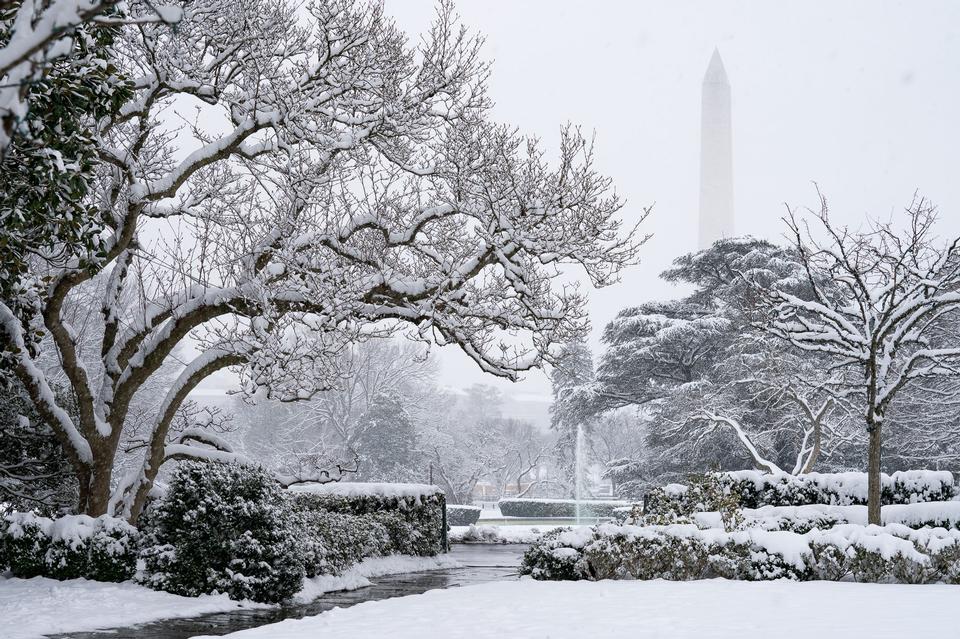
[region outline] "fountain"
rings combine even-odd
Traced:
[[[575,504],[575,518],[577,526],[581,524],[581,505],[582,493],[583,471],[582,462],[583,464],[583,451],[584,437],[582,425],[578,424],[576,433],[575,448],[574,452],[575,458],[574,472],[575,474],[574,480]]]

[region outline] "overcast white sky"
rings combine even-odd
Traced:
[[[957,159],[960,137],[960,2],[805,1],[801,2],[685,1],[461,0],[456,4],[465,24],[487,35],[486,56],[494,61],[491,94],[496,101],[495,117],[555,145],[561,124],[570,121],[597,131],[600,168],[612,177],[627,202],[625,217],[633,219],[644,205],[657,204],[645,230],[656,235],[643,249],[642,260],[618,285],[593,293],[589,302],[595,337],[620,308],[649,299],[673,297],[678,292],[656,278],[675,256],[695,249],[698,196],[700,83],[714,46],[720,49],[732,86],[736,232],[776,239],[782,233],[783,204],[815,205],[814,180],[830,199],[834,215],[854,225],[869,215],[887,216],[907,205],[916,189],[940,206],[942,234],[960,233],[960,179]],[[386,9],[411,36],[425,30],[435,10],[432,0],[386,0]],[[454,386],[497,382],[453,350],[442,353],[445,383]],[[550,388],[542,374],[533,374],[517,385],[502,382],[504,391],[517,396],[547,396]]]

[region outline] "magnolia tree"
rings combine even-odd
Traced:
[[[480,57],[480,40],[460,27],[446,3],[420,45],[414,48],[376,4],[346,0],[322,0],[306,7],[274,0],[195,0],[184,3],[175,30],[161,24],[121,25],[109,52],[132,88],[116,113],[91,123],[97,146],[97,175],[87,196],[105,222],[95,248],[63,262],[41,252],[30,261],[31,272],[42,284],[0,304],[4,360],[24,385],[40,417],[53,427],[78,477],[81,511],[95,516],[109,511],[136,520],[163,462],[176,458],[234,458],[218,438],[188,427],[172,442],[170,426],[190,391],[217,370],[237,366],[243,389],[283,400],[305,399],[337,383],[335,360],[347,344],[366,335],[402,330],[415,339],[456,345],[488,373],[508,378],[552,360],[556,345],[577,338],[585,329],[582,292],[553,284],[567,264],[581,265],[594,285],[608,285],[634,257],[639,241],[615,217],[621,206],[609,180],[594,171],[591,144],[573,128],[562,131],[559,162],[549,165],[536,142],[488,119],[487,66]],[[136,394],[186,341],[200,348],[169,386],[149,428],[143,434],[142,460],[129,474],[114,478],[115,461]],[[94,278],[103,279],[94,367],[85,363],[81,336],[61,312],[72,291]],[[56,351],[64,378],[77,402],[76,417],[63,410],[35,359],[46,343]],[[134,303],[126,303],[133,280],[140,293]]]
[[[787,219],[796,251],[806,273],[809,297],[801,297],[783,288],[758,286],[773,316],[762,326],[798,349],[828,357],[844,383],[837,387],[847,397],[854,397],[868,434],[868,515],[870,523],[880,524],[882,432],[896,398],[931,382],[960,376],[960,349],[953,329],[960,303],[960,239],[939,246],[934,239],[935,210],[924,200],[915,200],[906,210],[905,230],[875,222],[864,232],[855,232],[830,222],[826,200],[821,197],[821,210],[804,215],[790,211]]]

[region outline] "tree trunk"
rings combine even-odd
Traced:
[[[868,455],[868,523],[877,525],[881,524],[881,425],[871,413],[868,417],[869,450]]]
[[[90,477],[85,514],[96,517],[107,513],[111,494],[111,486],[112,464],[106,463],[102,460],[97,460]]]

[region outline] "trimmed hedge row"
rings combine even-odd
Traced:
[[[781,507],[767,506],[757,509],[745,509],[741,511],[743,518],[741,528],[759,528],[767,530],[785,530],[801,533],[805,533],[815,528],[823,530],[842,524],[866,525],[868,520],[866,506],[844,506],[810,505]],[[882,506],[881,519],[883,524],[900,524],[914,529],[935,528],[960,529],[960,501],[931,502]],[[690,519],[701,528],[723,528],[721,513],[717,512],[694,513]]]
[[[510,499],[501,499],[498,504],[502,514],[509,517],[538,518],[573,518],[577,516],[577,500],[557,499],[540,499],[512,498]],[[615,514],[615,509],[630,505],[625,501],[617,501],[585,500],[580,502],[580,516],[588,518],[613,518]]]
[[[84,515],[68,516],[53,520],[28,513],[9,513],[0,522],[0,570],[9,569],[15,577],[27,578],[43,576],[61,580],[83,577],[100,581],[119,582],[131,579],[135,574],[139,539],[138,531],[126,522],[106,515],[95,518]]]
[[[649,491],[645,498],[645,514],[687,513],[712,510],[709,492],[713,487],[709,485],[716,483],[725,494],[733,496],[742,508],[759,508],[765,506],[799,506],[817,504],[840,505],[867,505],[867,473],[813,473],[798,475],[762,473],[757,471],[733,471],[694,476],[689,485],[671,484]],[[949,471],[904,471],[881,475],[881,502],[885,505],[925,502],[950,501],[957,493],[953,476]]]
[[[469,526],[477,523],[481,513],[480,507],[466,505],[446,505],[447,526]]]
[[[520,571],[541,580],[650,579],[687,580],[719,577],[742,580],[768,580],[784,578],[799,580],[839,580],[851,578],[861,582],[928,583],[933,582],[960,583],[960,532],[937,529],[918,531],[896,525],[884,527],[845,525],[826,531],[815,530],[805,534],[779,531],[747,530],[728,533],[717,529],[703,530],[693,525],[649,526],[644,527],[606,524],[583,530],[564,529],[548,533],[525,553]]]
[[[104,581],[123,581],[137,577],[145,586],[187,596],[221,591],[232,598],[274,603],[288,599],[302,588],[304,577],[339,573],[366,558],[393,554],[434,555],[445,550],[444,495],[435,487],[377,484],[349,484],[326,490],[326,495],[309,490],[299,493],[283,490],[267,470],[236,464],[186,462],[177,466],[165,495],[151,503],[140,519],[140,532],[122,520],[106,516],[95,519],[81,515],[52,520],[27,513],[13,513],[0,520],[0,572],[8,568],[18,577],[45,576],[60,579],[83,577]],[[138,559],[143,560],[143,572],[136,574]]]
[[[444,492],[436,486],[344,483],[315,486],[300,486],[287,491],[296,511],[305,512],[317,512],[324,511],[343,515],[364,517],[368,520],[380,525],[386,530],[387,543],[380,554],[402,554],[422,556],[432,556],[446,551],[446,530],[443,524],[446,505]]]

